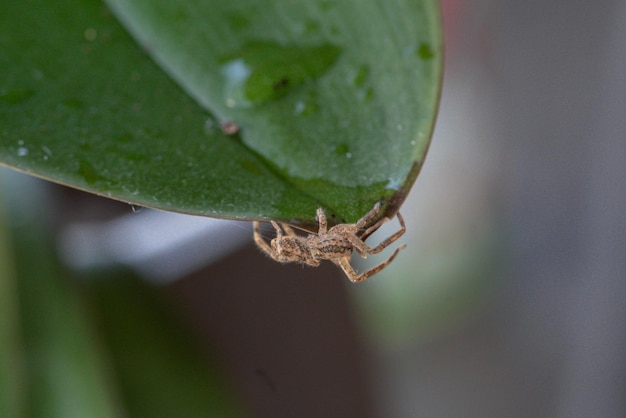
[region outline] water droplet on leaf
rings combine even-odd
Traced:
[[[299,116],[310,116],[318,112],[319,108],[319,105],[317,101],[317,97],[314,91],[310,91],[302,100],[297,101],[295,105],[295,114]]]
[[[296,87],[319,77],[331,67],[340,54],[341,49],[337,46],[328,43],[308,46],[302,45],[283,45],[275,42],[265,41],[255,41],[244,45],[240,50],[222,57],[222,73],[226,79],[225,88],[225,102],[228,107],[247,107],[283,97]]]

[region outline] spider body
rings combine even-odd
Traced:
[[[321,260],[328,260],[338,265],[352,282],[361,282],[386,267],[405,246],[398,247],[387,260],[359,275],[350,264],[350,258],[353,252],[357,251],[362,258],[366,258],[368,254],[378,254],[405,233],[406,229],[402,216],[398,213],[397,217],[402,228],[375,247],[368,246],[361,237],[367,237],[390,219],[383,218],[370,227],[364,230],[367,223],[376,217],[380,210],[380,206],[378,202],[372,210],[354,224],[339,224],[328,229],[326,216],[322,208],[317,210],[317,219],[319,226],[317,234],[310,234],[306,236],[297,235],[289,225],[271,222],[276,232],[276,237],[268,244],[261,235],[259,223],[254,221],[254,239],[259,248],[275,260],[282,263],[295,262],[311,266],[318,266]]]

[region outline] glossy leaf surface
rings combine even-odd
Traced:
[[[310,225],[317,207],[325,207],[335,221],[354,221],[383,198],[392,212],[403,200],[421,167],[433,127],[440,85],[442,47],[438,7],[436,0],[350,1],[299,1],[241,0],[233,3],[214,0],[161,0],[107,1],[111,8],[142,47],[132,39],[103,4],[93,0],[81,0],[2,2],[0,21],[0,162],[18,169],[99,194],[145,206],[216,217],[277,219]],[[237,135],[225,135],[220,128],[221,122],[234,122],[239,128]]]

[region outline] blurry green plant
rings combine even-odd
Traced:
[[[315,209],[324,206],[332,222],[357,220],[379,200],[389,216],[402,204],[422,165],[432,133],[439,98],[443,47],[437,0],[342,1],[210,0],[98,0],[0,1],[0,164],[47,179],[132,204],[193,214],[234,219],[275,219],[313,228]],[[156,416],[238,416],[216,373],[197,365],[191,352],[165,337],[179,328],[167,325],[148,289],[116,271],[103,286],[79,292],[56,260],[35,205],[20,212],[12,195],[7,205],[10,222],[0,222],[0,416]],[[220,129],[227,121],[239,128],[235,134]]]

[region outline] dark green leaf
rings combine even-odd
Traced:
[[[271,218],[311,224],[317,206],[325,206],[334,221],[359,219],[377,200],[385,199],[391,212],[402,202],[421,167],[433,126],[439,91],[442,51],[438,6],[436,0],[395,0],[384,2],[343,1],[197,0],[164,0],[108,1],[112,8],[143,46],[142,52],[103,6],[94,0],[20,1],[0,0],[3,12],[0,17],[0,162],[62,183],[140,205],[210,216],[244,218]],[[221,122],[235,122],[240,128],[238,135],[226,136],[219,128]],[[149,54],[171,77],[166,76],[145,53]]]

